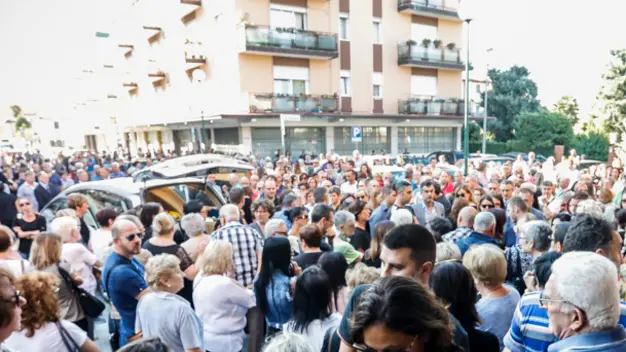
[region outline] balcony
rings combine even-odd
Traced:
[[[452,45],[445,46],[441,45],[438,48],[431,44],[425,45],[410,40],[404,43],[398,44],[398,65],[403,66],[451,70],[464,70],[465,65],[461,58],[460,50]]]
[[[402,13],[418,15],[427,17],[440,18],[461,22],[457,10],[458,0],[398,0],[398,12]]]
[[[459,117],[464,116],[465,103],[463,100],[451,99],[446,100],[444,99],[438,99],[431,97],[417,97],[398,101],[398,112],[402,114],[430,116],[455,116]],[[470,104],[470,114],[473,115],[476,110],[472,108],[474,104]]]
[[[302,113],[326,113],[337,112],[339,109],[339,99],[337,95],[323,95],[319,96],[305,95],[289,95],[268,93],[270,94],[250,94],[249,101],[249,112],[254,113],[266,113],[270,112],[275,113],[301,112]]]
[[[246,42],[245,49],[246,53],[277,56],[328,60],[338,57],[338,44],[337,35],[319,32],[289,28],[274,28],[267,26],[246,25],[246,29],[245,38]]]

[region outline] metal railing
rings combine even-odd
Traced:
[[[337,95],[323,95],[319,96],[309,95],[295,95],[275,94],[271,93],[265,94],[251,93],[250,98],[249,111],[253,113],[256,112],[303,112],[314,113],[335,112],[339,110],[339,99]]]
[[[458,9],[455,7],[445,6],[446,2],[450,2],[450,0],[446,1],[441,0],[437,1],[425,0],[398,0],[398,12],[406,11],[425,12],[429,12],[449,16],[458,17]]]
[[[282,50],[298,50],[315,51],[329,55],[336,55],[338,52],[338,45],[337,34],[333,34],[292,28],[275,28],[267,26],[246,25],[246,44],[248,49],[255,48],[260,48]]]
[[[427,115],[436,116],[464,116],[465,102],[462,100],[451,100],[428,98],[424,98],[411,98],[398,101],[398,113],[403,114]],[[476,110],[473,103],[470,101],[470,115],[474,114]]]
[[[437,64],[452,65],[456,67],[464,65],[459,48],[450,49],[446,46],[441,46],[438,48],[431,44],[426,47],[421,43],[402,42],[398,44],[398,64],[415,64],[417,65],[421,62]]]

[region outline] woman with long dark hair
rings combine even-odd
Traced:
[[[429,281],[429,286],[435,294],[448,308],[449,313],[457,319],[468,334],[470,350],[475,351],[496,352],[500,351],[497,337],[491,333],[478,330],[477,327],[480,322],[479,316],[475,306],[477,298],[477,291],[474,285],[474,281],[469,271],[458,261],[438,263],[431,274]]]
[[[291,247],[288,238],[276,236],[268,238],[264,243],[260,271],[254,285],[256,300],[257,305],[265,315],[265,319],[268,327],[267,334],[271,336],[282,331],[283,325],[291,319],[292,315],[292,296],[291,277],[299,275],[300,269],[295,263],[291,263]]]
[[[453,343],[453,326],[449,314],[428,289],[413,279],[399,276],[389,276],[381,279],[364,292],[353,314],[351,333],[351,340],[362,350],[373,350],[380,351],[384,350],[403,351],[454,352],[462,350]]]
[[[381,262],[379,257],[382,249],[383,239],[385,234],[395,227],[395,223],[389,220],[382,220],[375,225],[374,230],[374,234],[371,240],[370,247],[371,248],[367,249],[364,255],[363,261],[366,265],[378,268],[382,267],[381,266]]]
[[[153,234],[152,225],[154,219],[156,215],[164,211],[164,210],[160,203],[152,202],[141,205],[141,211],[139,216],[140,220],[144,227],[145,231],[144,235],[141,242],[145,243],[151,238]]]
[[[327,252],[320,257],[318,264],[328,275],[331,285],[332,290],[331,305],[331,312],[343,314],[347,302],[348,294],[346,279],[346,273],[348,266],[346,259],[342,253],[338,252]]]
[[[332,314],[330,308],[332,293],[332,288],[330,280],[326,272],[317,266],[311,266],[305,270],[296,282],[293,300],[293,314],[291,319],[284,328],[285,332],[294,332],[305,336],[314,348],[315,352],[321,350],[324,341],[324,337],[327,330],[338,326],[341,321],[342,314]]]

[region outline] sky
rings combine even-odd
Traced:
[[[539,98],[545,106],[551,106],[560,96],[571,95],[578,99],[583,117],[590,112],[601,84],[601,77],[609,61],[609,50],[616,48],[626,48],[626,22],[621,18],[626,11],[626,0],[600,0],[588,1],[566,0],[467,0],[474,18],[471,24],[471,60],[477,72],[483,72],[488,61],[493,68],[504,69],[513,65],[527,66],[539,88]],[[106,27],[125,0],[0,0],[0,88],[0,120],[10,117],[9,105],[18,104],[26,111],[59,119],[71,113],[72,107],[83,96],[87,88],[77,78],[81,71],[104,54],[93,33]],[[486,48],[493,48],[492,53],[486,54]],[[367,0],[352,0],[353,3]]]

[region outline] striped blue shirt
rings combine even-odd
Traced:
[[[547,351],[549,346],[555,342],[559,341],[557,337],[553,335],[549,327],[548,311],[540,307],[539,298],[541,292],[537,292],[527,293],[523,295],[517,307],[512,320],[510,329],[504,338],[504,346],[514,352],[542,352]],[[626,303],[622,302],[620,308],[620,317],[619,324],[626,327]]]

